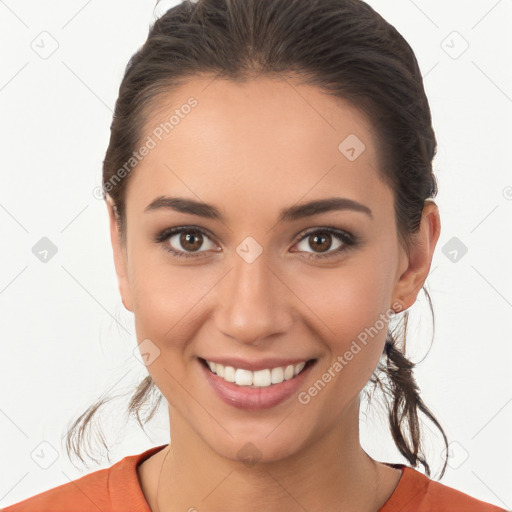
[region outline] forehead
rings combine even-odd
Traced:
[[[360,111],[345,100],[333,97],[318,88],[283,79],[259,78],[245,82],[208,78],[197,78],[184,83],[167,94],[160,96],[149,113],[141,139],[142,143],[151,139],[151,149],[138,163],[128,186],[127,203],[137,203],[140,211],[157,195],[172,194],[213,202],[221,197],[227,210],[230,200],[251,209],[263,200],[269,205],[274,202],[280,207],[285,203],[293,204],[302,199],[314,199],[328,195],[342,195],[356,200],[369,197],[389,199],[389,191],[378,175],[378,161],[375,136],[370,120]]]

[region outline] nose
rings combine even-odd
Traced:
[[[293,294],[285,283],[285,276],[281,275],[278,269],[272,268],[263,253],[254,261],[249,263],[237,255],[234,259],[234,266],[226,277],[222,281],[218,290],[220,304],[216,311],[216,326],[220,332],[245,344],[260,345],[269,337],[285,333],[290,330],[293,320],[292,303],[291,298]]]

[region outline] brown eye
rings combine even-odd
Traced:
[[[203,237],[201,233],[192,231],[182,232],[179,236],[179,242],[183,248],[187,251],[197,251],[201,246],[203,242]]]
[[[323,228],[310,231],[303,236],[297,244],[298,251],[307,253],[308,259],[314,259],[332,257],[341,253],[356,245],[357,241],[356,237],[347,232],[332,228]]]
[[[216,246],[207,234],[200,229],[194,228],[181,227],[167,229],[157,235],[155,241],[163,245],[167,251],[178,257],[189,257],[200,256],[201,254],[212,250],[217,251]]]
[[[332,239],[331,235],[327,234],[327,235],[323,234],[319,235],[315,234],[313,235],[309,235],[308,240],[309,246],[315,249],[319,249],[319,252],[324,252],[329,249],[332,243]]]
[[[323,253],[328,251],[332,248],[335,250],[343,244],[338,240],[336,245],[333,248],[333,236],[329,233],[322,231],[317,231],[307,235],[302,239],[298,245],[298,248],[306,252],[312,252],[307,250],[308,248],[313,249],[313,252]]]

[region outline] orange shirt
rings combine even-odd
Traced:
[[[2,509],[2,512],[89,512],[95,511],[108,512],[151,512],[140,487],[136,467],[145,460],[168,445],[162,445],[150,449],[140,454],[127,456],[110,467],[90,473],[80,478],[36,495]],[[428,511],[473,512],[497,512],[506,510],[479,500],[432,480],[413,468],[398,464],[393,466],[402,470],[402,476],[394,492],[379,512],[424,512]]]

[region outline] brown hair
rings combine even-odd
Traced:
[[[125,231],[125,193],[130,174],[125,167],[141,140],[148,117],[158,100],[189,79],[206,74],[236,81],[247,80],[261,75],[279,78],[289,77],[320,88],[335,97],[344,98],[368,116],[378,136],[381,178],[393,189],[397,232],[403,247],[409,250],[410,236],[419,229],[425,199],[437,196],[437,184],[431,168],[437,145],[421,74],[414,52],[398,31],[362,0],[199,0],[195,2],[184,0],[155,21],[144,44],[130,59],[121,83],[112,123],[110,140],[103,164],[103,190],[113,198],[123,239]],[[430,469],[423,453],[418,411],[422,412],[441,432],[446,448],[448,443],[442,427],[420,397],[413,371],[415,365],[404,356],[408,316],[407,310],[403,313],[402,342],[389,330],[381,360],[370,382],[386,392],[390,430],[397,448],[413,467],[422,464],[430,477]],[[157,388],[149,375],[137,387],[128,408],[142,427],[155,413],[162,398],[161,393],[142,421],[139,412]],[[71,450],[83,460],[80,454],[83,437],[92,417],[107,400],[100,399],[74,422],[66,437],[68,456]],[[441,473],[442,478],[447,464],[446,456]],[[430,296],[424,287],[432,311]]]

